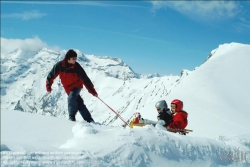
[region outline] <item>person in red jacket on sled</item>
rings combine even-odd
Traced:
[[[183,110],[183,102],[180,100],[176,99],[172,101],[171,104],[172,117],[173,121],[166,127],[168,129],[166,130],[177,129],[185,129],[185,128],[188,124],[188,119],[187,121],[188,114],[187,112]]]
[[[183,103],[182,101],[178,99],[174,99],[171,103],[171,112],[170,109],[169,109],[165,100],[162,100],[156,103],[155,106],[157,110],[158,114],[157,118],[158,120],[157,122],[141,118],[141,115],[137,113],[137,118],[138,116],[140,117],[138,121],[138,118],[133,119],[136,121],[133,123],[137,123],[152,124],[156,125],[156,124],[164,126],[168,131],[175,132],[179,132],[184,129],[187,125],[188,123],[187,116],[188,118],[188,113],[183,110]]]

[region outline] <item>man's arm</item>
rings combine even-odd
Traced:
[[[52,88],[51,90],[51,87],[53,83],[55,78],[59,75],[59,70],[60,62],[57,62],[59,63],[55,64],[49,73],[47,77],[46,84],[46,88],[47,92],[51,92]]]
[[[77,65],[77,73],[79,77],[83,82],[85,87],[87,88],[88,92],[92,94],[92,95],[97,97],[98,95],[95,89],[93,84],[87,75],[85,71],[78,62],[76,65]]]

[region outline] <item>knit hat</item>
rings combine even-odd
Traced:
[[[77,57],[77,53],[72,49],[68,50],[68,52],[66,54],[65,58],[68,60],[73,57]]]

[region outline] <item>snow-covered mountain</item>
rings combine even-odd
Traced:
[[[1,56],[1,91],[2,101],[1,106],[2,108],[19,110],[21,111],[34,113],[47,114],[54,116],[67,117],[67,96],[64,91],[58,77],[52,87],[53,90],[51,94],[46,93],[45,88],[45,81],[48,73],[56,62],[64,58],[66,50],[58,52],[45,48],[33,50],[30,50],[21,46],[12,50],[8,52],[3,52]],[[124,97],[115,106],[119,103],[120,112],[124,112],[131,101],[135,101],[135,95],[137,91],[145,89],[148,84],[152,83],[152,79],[159,77],[159,74],[143,75],[135,73],[132,69],[121,60],[116,58],[105,56],[98,57],[93,55],[84,55],[78,50],[76,50],[78,57],[77,61],[82,65],[94,84],[99,95],[106,100],[116,98],[120,96]],[[103,112],[109,113],[110,117],[100,114],[102,118],[97,121],[110,123],[115,121],[115,116],[106,111],[108,110],[103,105],[99,103],[98,107],[92,108],[97,104],[93,97],[84,91],[82,91],[82,95],[84,96],[85,102],[92,111]],[[168,85],[179,77],[175,77],[162,77],[168,80]],[[5,50],[5,45],[0,46]],[[132,114],[133,113],[129,113],[131,118]],[[147,91],[151,91],[148,88]]]
[[[51,49],[42,42],[36,39],[36,42],[17,40],[19,41],[1,38],[1,160],[1,166],[30,166],[34,165],[51,166],[161,166],[249,166],[250,145],[249,134],[250,82],[249,72],[250,52],[250,45],[236,43],[224,44],[213,50],[203,64],[192,71],[184,70],[177,76],[141,75],[136,73],[120,59],[104,56],[87,55],[76,49],[78,56],[77,60],[83,67],[95,86],[100,98],[114,109],[126,120],[130,120],[135,112],[140,112],[143,118],[155,120],[157,113],[154,106],[157,101],[164,99],[169,104],[175,98],[181,99],[184,103],[184,108],[188,113],[188,129],[195,130],[186,136],[168,132],[160,127],[147,126],[142,128],[124,129],[119,126],[123,123],[114,113],[99,100],[83,89],[81,94],[95,121],[105,125],[85,123],[78,113],[77,118],[78,122],[67,121],[67,96],[62,87],[58,77],[52,87],[52,93],[48,94],[45,89],[46,76],[56,62],[64,58],[66,50],[59,51]],[[50,156],[55,159],[45,159]],[[70,156],[75,157],[70,161]]]
[[[180,99],[184,101],[184,108],[189,114],[189,124],[187,128],[194,129],[193,135],[213,138],[219,135],[237,135],[249,132],[250,123],[248,119],[250,115],[247,109],[250,108],[250,97],[249,93],[250,87],[250,78],[248,76],[250,57],[250,45],[235,43],[221,45],[211,53],[201,66],[192,71],[183,70],[180,76],[162,76],[154,75],[144,76],[136,73],[120,59],[104,56],[85,55],[76,49],[78,56],[77,60],[83,67],[90,78],[93,82],[100,98],[109,105],[116,111],[126,120],[130,120],[135,112],[141,112],[142,116],[147,119],[156,120],[156,112],[154,106],[157,101],[164,99],[169,103],[176,98]],[[46,76],[56,62],[64,58],[66,50],[56,51],[45,48],[31,47],[32,49],[23,45],[13,46],[13,50],[3,42],[1,46],[1,108],[18,110],[25,112],[37,113],[59,117],[67,118],[67,96],[62,87],[59,78],[56,79],[52,87],[52,93],[48,94],[45,89]],[[124,123],[99,100],[83,89],[81,93],[86,104],[92,114],[95,121],[105,124],[120,125]],[[78,114],[77,119],[82,120],[81,116]]]

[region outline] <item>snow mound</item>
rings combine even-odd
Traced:
[[[220,136],[218,139],[212,139],[180,135],[181,134],[168,132],[164,129],[154,127],[150,125],[143,127],[127,128],[103,125],[96,123],[88,123],[84,121],[75,123],[67,120],[34,114],[8,110],[1,110],[2,117],[1,152],[1,166],[82,166],[131,166],[135,167],[144,166],[200,166],[249,166],[248,158],[250,150],[250,143],[249,139],[250,135],[240,136],[236,136],[232,138]]]
[[[134,129],[108,126],[91,124],[84,122],[80,122],[73,127],[74,137],[61,146],[60,148],[73,150],[90,152],[94,156],[96,160],[106,157],[109,161],[110,166],[117,164],[120,166],[163,166],[167,164],[180,166],[179,161],[185,162],[185,166],[199,166],[203,164],[206,166],[216,165],[217,166],[231,165],[235,163],[233,159],[228,158],[224,153],[233,153],[241,150],[246,152],[250,150],[248,138],[250,135],[243,137],[237,137],[232,139],[220,137],[218,140],[214,140],[205,138],[197,138],[168,132],[164,129],[151,126],[139,127],[135,127]],[[234,157],[239,159],[240,157]]]

